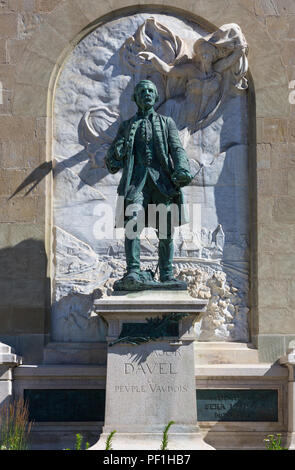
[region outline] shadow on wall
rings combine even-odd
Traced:
[[[54,341],[86,341],[95,342],[105,338],[105,328],[98,317],[94,318],[91,314],[93,302],[92,294],[87,295],[71,294],[53,305],[53,314],[58,317],[58,325],[51,332],[51,307],[50,280],[46,278],[47,259],[43,242],[30,239],[12,248],[8,248],[3,255],[3,275],[4,289],[6,293],[3,306],[0,306],[0,321],[2,316],[5,321],[4,329],[0,326],[0,335],[6,343],[14,347],[19,354],[27,356],[26,352],[31,345],[28,337],[29,344],[23,344],[26,335],[33,336],[34,342],[39,344],[35,349],[38,353],[38,362],[42,362],[42,353],[44,346],[44,335],[48,335],[48,342],[50,332]],[[23,191],[25,197],[52,171],[55,176],[67,168],[77,164],[77,160],[89,160],[89,154],[84,150],[66,160],[66,164],[61,161],[55,165],[51,162],[45,162],[33,170],[15,190],[9,200]],[[80,186],[87,185],[80,174]],[[6,272],[11,272],[9,279],[6,279]]]
[[[15,352],[23,357],[23,363],[41,363],[42,359],[45,336],[49,331],[50,282],[46,276],[47,260],[44,243],[39,240],[27,239],[14,246],[0,250],[0,289],[1,293],[0,312],[0,340],[14,348]]]
[[[9,198],[10,201],[16,194],[17,194],[24,189],[30,187],[24,195],[25,196],[27,196],[42,180],[46,176],[51,172],[52,168],[52,162],[45,162],[40,165],[40,166],[33,170],[23,182],[18,186],[14,192]]]
[[[52,171],[55,177],[65,169],[73,167],[82,161],[88,161],[85,166],[79,174],[80,180],[80,187],[86,184],[93,185],[108,174],[108,171],[104,165],[103,170],[100,167],[100,172],[96,171],[91,162],[90,156],[86,149],[87,143],[81,141],[81,145],[85,145],[85,149],[72,156],[64,161],[59,162],[54,165],[52,161],[43,163],[33,170],[15,190],[8,200],[10,200],[19,193],[24,190],[26,190],[23,196],[26,196]],[[81,123],[80,123],[78,132],[81,134]]]

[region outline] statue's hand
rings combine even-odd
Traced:
[[[155,54],[151,52],[139,52],[138,55],[140,58],[151,61],[154,57],[155,59]]]
[[[114,158],[118,161],[119,161],[123,160],[126,152],[125,153],[125,149],[126,143],[124,138],[123,138],[119,140],[118,140],[115,145],[114,148]]]
[[[171,177],[174,184],[178,187],[183,187],[189,185],[192,180],[192,176],[191,175],[188,171],[184,170],[178,170],[174,172]]]
[[[112,158],[111,158],[107,155],[105,158],[105,165],[108,170],[111,174],[116,174],[119,170],[123,168],[123,160],[119,161]]]

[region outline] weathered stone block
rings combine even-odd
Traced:
[[[34,334],[43,333],[44,329],[44,314],[45,312],[43,306],[37,308],[29,306],[27,307],[13,307],[12,313],[10,321],[10,330],[6,333],[15,334],[21,333],[24,334],[29,333]]]
[[[17,15],[14,13],[3,13],[5,14],[0,14],[0,37],[3,38],[16,38],[17,36]]]
[[[10,186],[7,181],[6,174],[6,172],[1,169],[0,172],[0,195],[3,196],[9,197],[10,193]]]
[[[201,0],[197,2],[192,2],[191,8],[193,13],[216,25],[224,24],[221,19],[223,14],[227,8],[227,4],[225,0],[220,0],[219,7],[218,9],[212,1]]]
[[[1,40],[0,38],[0,63],[6,63],[7,61],[6,43],[6,40]]]
[[[286,169],[293,165],[294,163],[292,159],[292,149],[289,143],[272,143],[271,146],[271,167],[273,172],[277,170],[278,169]]]
[[[48,89],[37,85],[21,84],[16,83],[14,90],[14,98],[12,107],[13,113],[22,116],[46,116],[47,112],[47,95]]]
[[[269,313],[269,308],[273,309],[274,308],[282,310],[283,307],[287,307],[288,287],[288,281],[273,280],[269,279],[267,280],[260,280],[258,286],[258,303],[259,307],[260,317],[261,319],[261,313],[265,314],[268,309]],[[271,317],[269,314],[268,321],[265,317],[265,322],[268,326],[271,332],[277,331],[276,328],[273,329],[269,326],[272,321],[273,315]],[[260,307],[270,307],[267,309],[263,309]]]
[[[291,306],[289,307],[294,306],[295,302],[295,280],[292,279],[288,281],[288,304]]]
[[[295,196],[295,168],[290,168],[288,171],[288,195],[293,196]]]
[[[43,23],[44,19],[43,15],[25,11],[23,11],[18,14],[18,38],[23,40],[28,39],[30,39],[34,34],[39,25]]]
[[[258,170],[263,169],[269,169],[271,164],[271,148],[272,148],[270,144],[257,144],[257,168]]]
[[[295,120],[289,120],[288,123],[288,141],[291,142],[295,142]]]
[[[275,195],[277,194],[282,195],[286,195],[288,191],[287,186],[287,169],[277,169],[275,172],[271,169],[261,169],[263,170],[258,170],[257,175],[258,191],[259,195],[263,195],[270,194]]]
[[[13,11],[19,12],[24,11],[32,12],[35,11],[36,7],[36,0],[8,0],[8,5],[10,10]]]
[[[47,119],[44,117],[40,117],[42,118],[37,118],[36,123],[36,138],[41,141],[43,141],[45,144],[46,138],[46,133]]]
[[[272,171],[271,178],[272,190],[272,194],[276,195],[286,195],[288,192],[287,181],[288,183],[288,170],[286,169],[279,169],[276,171]]]
[[[294,210],[295,204],[295,197],[289,196],[283,196],[276,199],[274,205],[273,217],[275,221],[284,224],[291,224],[295,223],[295,214]]]
[[[258,228],[258,235],[259,251],[265,252],[270,251],[273,253],[277,253],[284,252],[286,253],[290,251],[290,246],[293,246],[295,243],[295,226],[287,224],[283,225],[282,224],[273,222],[270,226],[263,223],[260,224]]]
[[[44,185],[45,181],[40,181],[32,190],[33,184],[36,184],[36,179],[32,178],[30,182],[31,170],[25,169],[5,169],[6,185],[8,186],[9,196],[15,196],[15,195],[23,197],[31,197],[36,195],[40,195],[44,194]],[[5,170],[1,170],[2,172]]]
[[[266,308],[261,308],[259,307],[258,311],[260,327],[260,333],[267,334],[274,334],[272,333],[281,334],[287,334],[291,332],[289,331],[294,331],[295,327],[295,318],[293,313],[291,309],[285,308],[281,308],[274,306],[270,306]]]
[[[294,165],[295,163],[295,143],[292,142],[288,143],[288,149],[289,153],[288,158],[289,165],[290,167]]]
[[[263,15],[279,16],[279,10],[276,1],[270,0],[255,0],[255,14],[260,15],[265,16]]]
[[[287,120],[283,119],[265,118],[263,124],[263,142],[267,143],[286,142],[288,134],[288,124]]]
[[[37,198],[15,198],[11,200],[1,197],[0,200],[0,222],[5,222],[9,223],[18,222],[34,222],[37,217],[38,211],[38,202]]]
[[[44,334],[6,334],[0,334],[0,341],[1,341],[13,347],[16,353],[22,356],[22,364],[37,364],[42,363],[43,358],[44,338]]]
[[[255,13],[255,8],[254,1],[252,0],[251,1],[247,0],[238,0],[238,2],[235,0],[228,0],[228,7],[231,8],[234,6],[237,6],[237,3],[240,7],[242,12],[245,10],[252,15],[256,14]]]
[[[271,224],[273,220],[273,214],[274,198],[270,196],[267,196],[259,195],[257,202],[257,209],[258,223],[260,223]]]
[[[284,335],[274,334],[275,335],[267,334],[260,334],[255,338],[253,338],[258,347],[259,358],[260,362],[266,362],[273,363],[285,353],[285,339]]]
[[[289,83],[290,82],[292,81],[295,80],[295,66],[293,65],[291,65],[286,68],[288,76]],[[295,85],[293,85],[291,89],[290,87],[290,92],[295,89]]]
[[[259,170],[257,173],[257,189],[259,196],[262,195],[272,194],[271,178],[271,174],[269,170]]]
[[[4,65],[0,65],[0,80],[2,83],[2,88],[5,90],[11,90],[13,87],[15,79],[15,66],[6,64]]]
[[[135,2],[123,0],[120,1],[120,5],[114,1],[110,0],[106,0],[99,2],[95,0],[86,0],[82,2],[77,1],[75,2],[82,11],[85,16],[87,17],[90,22],[94,21],[102,16],[106,15],[108,13],[113,9],[120,7],[128,6],[134,4]]]
[[[27,45],[28,41],[24,40],[14,39],[10,39],[8,40],[7,41],[7,52],[8,62],[11,64],[17,64],[22,56]]]
[[[295,36],[295,18],[289,16],[287,20],[286,17],[282,16],[274,17],[275,16],[266,18],[266,22],[268,29],[269,34],[277,41],[281,41],[287,39],[293,39]]]
[[[39,308],[29,307],[17,308],[13,307],[10,312],[0,310],[0,318],[1,324],[0,331],[0,335],[11,335],[24,334],[28,333],[35,334],[42,333],[44,329],[44,308]],[[1,286],[1,280],[0,283]]]
[[[4,117],[0,116],[0,141],[11,141],[18,142],[23,140],[27,140],[34,139],[35,135],[35,119],[31,118],[24,117],[18,116],[6,116]],[[23,91],[25,92],[25,88]]]
[[[286,15],[295,14],[295,4],[293,0],[276,0],[276,3],[279,10],[279,13],[282,15]]]
[[[250,60],[251,71],[254,70],[254,82],[256,91],[263,89],[268,89],[275,86],[288,86],[287,81],[287,75],[283,64],[282,63],[280,54],[275,54],[260,56],[253,54]]]
[[[49,84],[50,77],[54,68],[54,63],[47,58],[41,57],[33,52],[29,51],[25,51],[21,60],[18,66],[16,74],[16,80],[18,84],[38,85],[39,86],[48,88]]]
[[[260,119],[259,116],[256,120],[256,143],[253,138],[251,144],[255,146],[255,145],[260,143],[264,143],[263,134],[264,123],[264,119],[261,117]]]
[[[0,147],[0,167],[8,169],[15,169],[34,168],[41,163],[40,158],[40,143],[35,140],[29,140],[22,142],[4,141]]]
[[[35,334],[31,333],[25,334],[23,333],[17,336],[17,350],[22,357],[22,364],[39,364],[43,362],[44,338],[44,333],[40,334]]]
[[[283,279],[290,280],[290,279],[295,277],[295,255],[291,248],[289,253],[274,254],[273,263],[274,274],[276,279]]]
[[[231,23],[233,22],[239,24],[242,28],[249,45],[249,59],[250,65],[253,58],[258,56],[262,58],[265,57],[265,52],[271,45],[272,53],[275,57],[279,52],[279,48],[277,44],[273,42],[271,37],[268,33],[264,22],[260,21],[251,13],[244,8],[242,8],[239,2],[233,2],[228,9],[227,5],[221,12],[220,24]],[[257,73],[257,67],[250,67],[255,81],[256,71]],[[215,7],[216,9],[216,2]]]
[[[184,10],[191,10],[192,6],[192,2],[189,0],[184,0],[180,6],[179,2],[176,0],[163,0],[159,2],[160,4],[163,3],[163,5],[173,7],[179,8],[180,7]],[[148,1],[146,0],[142,0],[144,1],[139,1],[139,3],[144,4],[148,4]],[[210,2],[207,2],[208,6],[208,12],[209,14],[210,6]],[[196,2],[200,4],[201,2]],[[206,17],[203,18],[207,19]]]
[[[48,58],[55,63],[59,56],[69,43],[64,37],[60,34],[49,24],[45,23],[40,27],[40,31],[36,33],[28,45],[28,50],[32,51],[40,56]]]
[[[280,44],[281,48],[281,55],[283,62],[285,66],[290,66],[295,65],[295,60],[293,46],[293,42],[288,40],[285,40]]]
[[[21,278],[30,279],[41,279],[46,276],[46,271],[47,259],[43,242],[30,238],[23,241],[14,246],[3,248],[0,252],[1,267],[0,268],[0,277],[8,279],[8,278],[15,279]]]
[[[51,12],[60,2],[60,0],[36,0],[37,5],[36,8],[41,12]]]
[[[273,270],[273,254],[270,252],[264,252],[262,247],[261,249],[259,243],[258,246],[259,254],[257,258],[258,266],[258,273],[257,271],[258,278],[263,279],[272,279],[274,275]]]
[[[256,100],[257,98],[257,116],[271,118],[271,117],[278,118],[285,118],[289,116],[289,92],[288,87],[286,82],[286,85],[278,87],[271,87],[263,89],[257,91]]]
[[[0,6],[1,4],[1,10],[4,14],[5,11],[5,13],[9,11],[9,0],[1,0]]]
[[[44,307],[45,297],[45,288],[44,290],[45,281],[42,279],[13,279],[15,280],[7,279],[0,279],[1,299],[1,303],[3,308],[6,306],[11,307],[9,306],[20,308],[29,308],[31,309]]]
[[[12,92],[10,91],[5,90],[3,91],[2,92],[2,102],[0,105],[0,115],[10,115],[12,111]]]
[[[42,255],[42,248],[44,245],[43,241],[45,236],[45,228],[42,224],[20,223],[14,223],[12,224],[2,224],[0,235],[0,249],[6,249],[6,253],[9,253],[9,250],[14,250],[14,248],[11,248],[23,242],[24,250],[22,251],[28,251],[26,247],[30,243],[34,242],[36,248],[38,249],[33,250],[29,250],[30,256],[33,256],[31,252],[35,253],[34,258],[40,258],[39,262],[41,263]],[[43,249],[43,260],[44,258],[44,247]],[[39,276],[40,274],[40,270],[38,270]]]
[[[83,14],[81,10],[76,3],[72,2],[63,2],[52,11],[48,16],[48,23],[62,35],[65,39],[72,40],[89,24],[89,19]]]

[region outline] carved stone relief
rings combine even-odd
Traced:
[[[114,230],[116,191],[121,174],[110,175],[104,165],[105,154],[115,136],[120,123],[119,118],[128,119],[136,112],[136,104],[130,104],[134,86],[140,79],[147,78],[156,83],[160,96],[156,112],[171,116],[177,124],[182,142],[190,160],[191,172],[196,175],[191,185],[184,190],[191,221],[189,225],[181,227],[176,235],[174,264],[176,275],[188,281],[191,295],[209,299],[208,312],[198,327],[198,338],[203,341],[248,341],[249,226],[248,187],[248,163],[247,52],[247,43],[239,26],[234,24],[224,25],[211,34],[195,23],[172,15],[142,13],[115,19],[99,27],[81,41],[69,56],[57,83],[54,111],[54,301],[52,319],[52,339],[60,341],[98,341],[104,339],[105,331],[101,320],[92,313],[92,304],[95,297],[111,295],[113,282],[124,274],[124,234]],[[156,269],[157,238],[150,230],[142,235],[142,257],[144,268]]]

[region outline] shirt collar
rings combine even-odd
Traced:
[[[138,110],[137,115],[138,118],[141,119],[152,117],[156,112],[155,112],[154,108],[149,109],[148,111],[144,112],[140,110]]]

